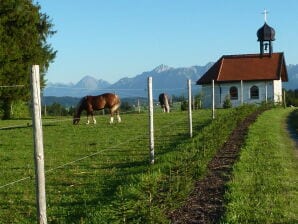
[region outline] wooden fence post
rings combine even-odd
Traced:
[[[243,98],[243,91],[244,93],[243,88],[243,80],[241,80],[240,83],[240,95],[241,93],[240,99],[241,105],[243,105],[244,99],[243,100],[244,96]]]
[[[138,113],[142,112],[141,111],[140,106],[140,102],[138,98],[137,105],[138,109]]]
[[[148,94],[149,118],[149,148],[150,164],[154,164],[154,133],[153,116],[153,108],[154,110],[153,103],[152,85],[152,77],[148,77]]]
[[[284,88],[283,92],[282,96],[283,94],[283,105],[285,109],[286,107],[286,92]]]
[[[46,200],[45,183],[44,160],[43,137],[42,128],[41,109],[40,86],[39,65],[33,65],[31,75],[31,84],[32,104],[33,108],[32,113],[33,133],[34,139],[34,147],[35,169],[36,192],[37,212],[37,217],[38,223],[43,224],[47,224],[46,207]]]
[[[265,83],[265,101],[267,105],[268,97],[268,93],[267,80]]]
[[[212,80],[212,119],[216,118],[215,117],[215,90],[214,87],[215,89],[214,84],[214,80]]]
[[[191,80],[188,80],[188,103],[189,101],[188,105],[189,125],[189,132],[191,139],[193,134],[192,127],[192,103],[191,88]]]
[[[47,107],[45,103],[44,108],[44,116],[47,116]]]

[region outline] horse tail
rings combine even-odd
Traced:
[[[83,105],[84,105],[87,99],[87,96],[86,96],[82,98],[81,99],[77,105],[76,108],[73,119],[73,124],[78,124],[80,120],[81,113],[83,109]]]
[[[117,94],[113,94],[115,95],[115,103],[112,108],[113,113],[114,112],[117,111],[118,115],[119,113],[119,109],[121,105],[121,101],[118,95]]]
[[[168,112],[169,114],[170,110],[169,102],[168,95],[167,94],[164,94],[164,101],[166,112]]]
[[[169,102],[169,98],[167,94],[166,93],[162,93],[159,95],[159,99],[160,105],[163,110],[163,112],[169,112],[170,110]]]
[[[121,103],[121,101],[118,95],[115,94],[117,99],[116,102],[117,100],[116,104],[120,105],[117,107],[120,107]]]

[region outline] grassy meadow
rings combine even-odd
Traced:
[[[298,168],[297,147],[295,150],[295,144],[289,137],[286,126],[287,122],[296,132],[296,136],[298,133],[298,110],[284,109],[272,109],[264,113],[251,127],[245,145],[243,146],[239,162],[234,166],[234,177],[228,186],[229,192],[226,197],[228,202],[226,216],[223,223],[278,223],[291,224],[298,223]]]
[[[198,110],[193,112],[193,138],[189,138],[187,112],[176,111],[167,115],[156,111],[154,115],[155,141],[155,165],[149,165],[148,114],[122,114],[123,123],[110,125],[108,115],[97,117],[98,125],[85,125],[85,116],[81,121],[81,125],[73,126],[71,118],[62,117],[56,118],[43,118],[43,125],[46,179],[47,214],[48,223],[169,223],[167,213],[182,205],[188,194],[192,191],[194,182],[204,175],[207,164],[227,138],[238,122],[257,108],[249,106],[216,111],[216,120],[211,120],[211,110]],[[0,146],[1,170],[2,174],[0,178],[0,223],[32,223],[36,221],[36,213],[32,130],[30,118],[20,120],[0,121]],[[281,109],[278,113],[284,116]]]

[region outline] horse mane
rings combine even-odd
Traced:
[[[74,118],[80,118],[81,113],[84,108],[83,107],[87,99],[87,96],[83,97],[82,97],[78,104],[77,104],[74,116]]]

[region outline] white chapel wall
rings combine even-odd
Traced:
[[[280,102],[282,98],[281,97],[282,95],[281,80],[275,80],[271,81],[251,81],[247,82],[243,81],[243,103],[250,103],[248,104],[254,103],[258,104],[267,101],[265,100],[269,101]],[[215,84],[214,88],[215,94],[215,108],[222,108],[226,96],[229,96],[230,92],[230,88],[233,86],[237,88],[238,92],[238,99],[232,99],[231,102],[234,108],[241,105],[241,82],[234,82],[230,83]],[[202,85],[202,108],[212,108],[212,84]],[[252,99],[250,94],[250,90],[252,86],[257,86],[259,90],[259,99]]]
[[[282,101],[282,83],[281,79],[279,80],[275,80],[273,81],[274,97],[274,102],[279,103],[283,102]]]

